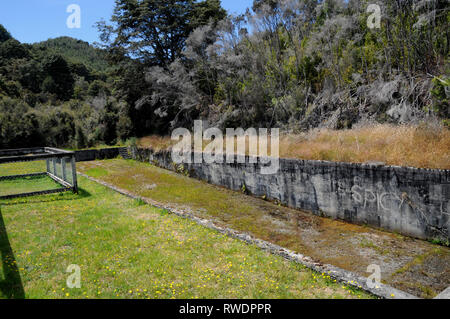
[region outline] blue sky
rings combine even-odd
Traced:
[[[92,43],[99,40],[97,31],[93,24],[101,19],[110,20],[114,6],[114,0],[2,0],[0,6],[0,24],[3,24],[16,39],[24,43],[31,43],[43,41],[49,38],[53,38],[61,36],[69,36]],[[66,21],[70,14],[65,11],[70,4],[78,4],[81,9],[81,29],[69,29],[66,25]],[[253,0],[222,0],[222,6],[230,12],[235,13],[244,13],[247,7],[251,7]]]

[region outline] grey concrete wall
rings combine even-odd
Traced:
[[[275,175],[260,175],[260,164],[249,164],[248,158],[245,164],[184,164],[185,169],[189,171],[190,176],[199,179],[234,190],[240,190],[244,184],[251,194],[257,196],[266,195],[268,199],[279,200],[283,205],[308,211],[318,215],[334,218],[357,224],[364,224],[418,238],[431,240],[435,239],[450,240],[450,170],[433,170],[388,166],[285,159],[280,159],[280,170]],[[154,152],[149,149],[131,149],[133,159],[151,163],[170,170],[178,169],[172,162],[170,151]]]
[[[120,153],[121,148],[106,148],[104,149],[97,149],[87,150],[75,151],[75,155],[76,159],[77,162],[90,161],[98,160],[111,159],[118,157]]]

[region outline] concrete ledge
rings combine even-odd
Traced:
[[[450,299],[450,287],[449,287],[437,296],[433,299]]]
[[[450,170],[425,169],[367,164],[287,159],[279,159],[280,169],[273,175],[263,175],[260,171],[263,165],[259,159],[251,161],[251,157],[246,157],[245,163],[210,163],[173,165],[171,151],[165,150],[156,152],[151,149],[131,148],[132,159],[148,163],[173,171],[179,171],[180,167],[192,177],[206,182],[233,190],[240,190],[243,186],[249,194],[259,197],[263,196],[270,200],[275,200],[289,207],[308,211],[314,214],[361,225],[367,225],[377,228],[424,240],[439,240],[444,242],[450,239]]]
[[[388,285],[380,284],[378,288],[370,288],[367,284],[367,278],[355,274],[349,271],[327,264],[323,264],[316,262],[309,257],[305,256],[266,241],[255,238],[248,234],[239,232],[230,228],[221,227],[208,220],[197,217],[190,213],[169,205],[165,205],[150,199],[141,197],[102,181],[91,177],[82,173],[78,174],[92,181],[100,184],[116,192],[133,199],[142,201],[157,208],[164,209],[178,216],[192,220],[198,224],[231,237],[256,246],[271,253],[282,257],[286,259],[300,264],[319,273],[323,273],[340,282],[350,286],[356,287],[384,299],[419,299],[418,297],[394,288]]]
[[[112,159],[117,158],[120,154],[121,151],[126,150],[128,149],[123,147],[119,147],[117,148],[109,148],[99,149],[85,150],[75,151],[75,157],[77,162],[92,161],[97,160]]]

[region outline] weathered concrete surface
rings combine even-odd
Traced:
[[[433,299],[450,299],[450,287],[448,288],[442,292],[436,297]]]
[[[450,170],[434,170],[364,164],[337,163],[333,162],[280,159],[280,169],[275,175],[260,175],[261,163],[250,164],[247,156],[246,164],[184,164],[183,171],[187,171],[191,177],[199,179],[234,190],[240,190],[244,186],[254,196],[265,196],[290,207],[306,210],[318,215],[338,219],[357,224],[363,224],[425,240],[441,240],[446,241],[450,239]],[[150,149],[134,149],[130,150],[134,159],[151,163],[170,170],[176,170],[180,167],[173,164],[170,151],[155,152]]]

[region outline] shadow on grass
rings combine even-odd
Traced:
[[[14,254],[9,241],[0,206],[0,251],[1,259],[3,270],[4,280],[0,280],[0,290],[5,297],[12,299],[25,299],[25,294],[19,271],[17,265]]]
[[[26,197],[1,201],[0,202],[0,206],[11,206],[16,205],[27,204],[48,203],[58,201],[71,201],[84,199],[92,196],[90,193],[82,188],[78,188],[78,194],[74,194],[69,192],[47,195],[42,195],[31,197]]]

